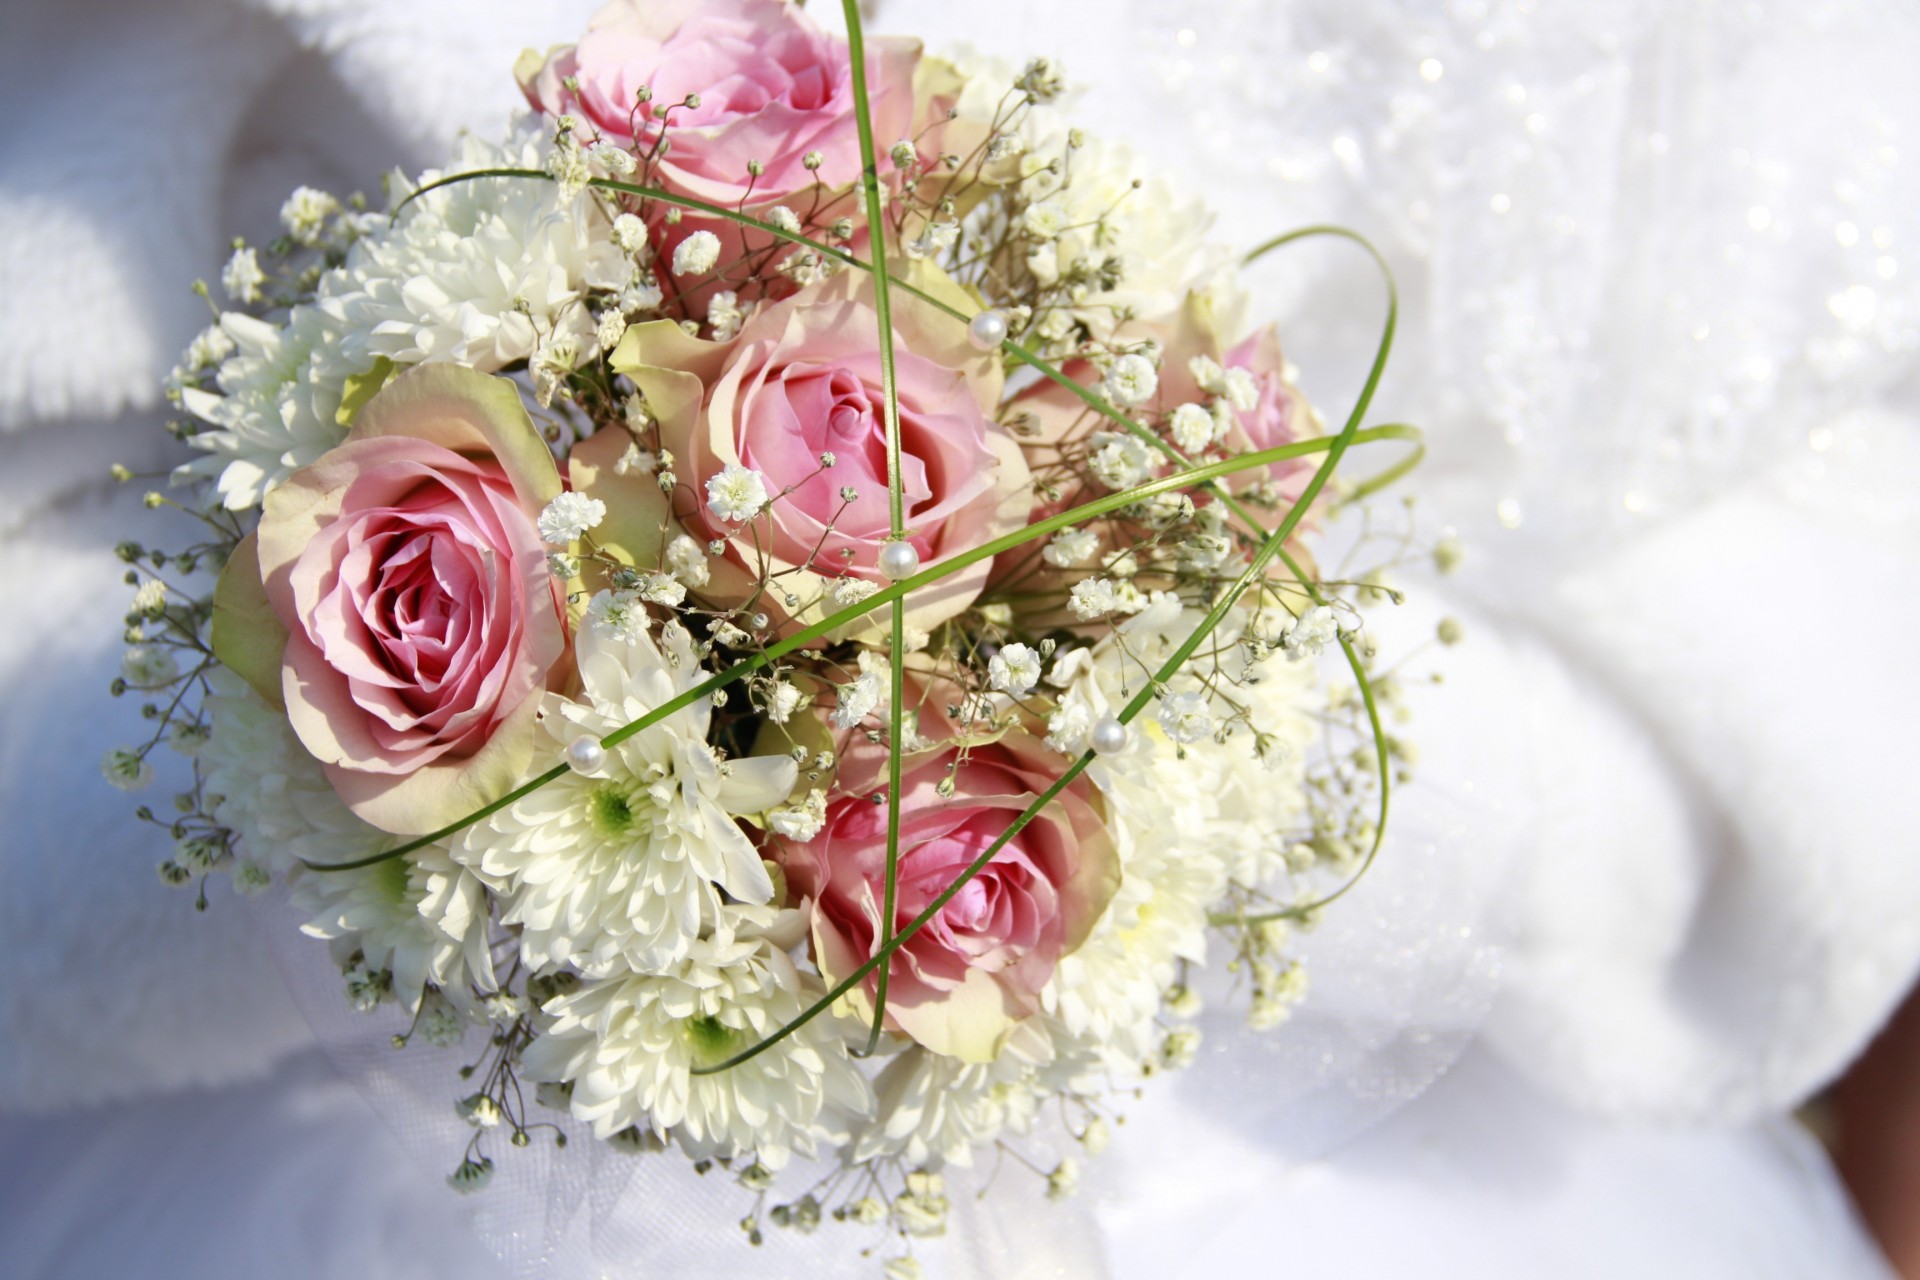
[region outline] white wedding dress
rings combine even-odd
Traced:
[[[1408,580],[1412,602],[1370,619],[1388,645],[1412,646],[1448,613],[1466,625],[1409,727],[1424,761],[1378,869],[1311,940],[1316,990],[1297,1023],[1258,1042],[1215,1033],[1198,1068],[1150,1088],[1072,1206],[1025,1214],[1002,1193],[963,1210],[962,1244],[929,1259],[950,1276],[1354,1275],[1884,1277],[1820,1150],[1787,1115],[1855,1055],[1920,968],[1920,793],[1905,777],[1920,685],[1909,655],[1919,579],[1920,145],[1920,17],[1864,0],[1784,7],[1650,0],[1535,5],[1524,0],[880,0],[875,25],[1017,57],[1052,54],[1087,88],[1083,118],[1209,198],[1234,242],[1326,220],[1365,230],[1393,260],[1405,301],[1398,350],[1375,415],[1426,427],[1432,452],[1415,485],[1426,521],[1458,527],[1469,555],[1456,577]],[[156,383],[205,314],[182,283],[217,271],[224,235],[264,233],[292,185],[375,189],[382,167],[433,163],[457,128],[494,129],[513,102],[512,55],[577,33],[591,0],[9,0],[0,28],[0,642],[0,1267],[6,1277],[459,1277],[815,1274],[792,1239],[751,1252],[684,1202],[626,1205],[622,1225],[540,1270],[525,1217],[493,1211],[494,1258],[441,1182],[447,1154],[389,1094],[385,1119],[332,1071],[274,967],[287,955],[230,896],[202,916],[152,879],[161,839],[96,779],[94,761],[142,728],[132,708],[105,701],[126,594],[112,544],[153,520],[104,468],[165,464]],[[1357,252],[1333,245],[1291,248],[1256,275],[1315,401],[1342,414],[1371,352],[1382,294]]]

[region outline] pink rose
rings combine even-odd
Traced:
[[[1224,451],[1241,452],[1266,450],[1319,434],[1315,412],[1291,381],[1275,327],[1270,324],[1261,328],[1219,359],[1225,369],[1245,371],[1251,377],[1254,394],[1251,408],[1233,408],[1234,424],[1220,445]],[[1271,464],[1268,473],[1287,506],[1303,491],[1321,459],[1312,456]],[[1235,480],[1236,488],[1247,483],[1243,480]]]
[[[529,102],[545,114],[575,113],[605,137],[647,155],[664,131],[669,149],[643,176],[672,192],[751,213],[788,203],[804,216],[812,203],[794,198],[816,187],[850,189],[862,171],[848,44],[818,28],[801,7],[782,0],[612,0],[597,12],[579,44],[526,58],[516,72]],[[921,54],[918,41],[882,38],[867,41],[868,79],[875,140],[883,151],[901,138],[918,136],[915,77]],[[723,240],[722,265],[737,257],[745,242],[735,224],[690,213],[677,227],[663,227],[662,257],[695,229],[710,229]],[[815,215],[819,226],[855,209],[850,200],[837,209]],[[650,87],[651,105],[637,108],[636,92]],[[808,154],[819,153],[818,169],[806,167]],[[653,109],[671,108],[670,118],[660,119]],[[697,108],[678,105],[697,94]]]
[[[896,1029],[935,1051],[973,1061],[990,1061],[1015,1023],[1034,1012],[1060,957],[1080,946],[1120,883],[1118,862],[1098,811],[1095,791],[1080,778],[1046,807],[893,956],[887,1014]],[[904,761],[895,926],[900,931],[959,876],[1065,768],[1067,762],[1018,729],[994,741],[975,742],[963,757],[952,740]],[[830,981],[851,972],[875,953],[884,898],[888,811],[870,798],[884,784],[885,752],[855,734],[846,741],[836,799],[829,803],[825,827],[810,843],[780,842],[778,850],[791,892],[810,900],[816,961]],[[955,793],[943,798],[937,786],[951,775]],[[952,726],[923,725],[926,731],[952,733]]]
[[[671,452],[680,487],[670,500],[648,475],[617,476],[615,463],[630,443],[623,432],[604,432],[579,445],[572,458],[574,485],[606,501],[611,518],[595,535],[643,563],[656,564],[666,515],[700,541],[722,540],[727,554],[711,561],[710,598],[735,604],[753,593],[763,559],[774,579],[762,602],[776,613],[813,618],[838,608],[823,598],[841,576],[885,585],[876,563],[889,534],[884,403],[870,280],[845,274],[760,311],[730,344],[694,340],[669,321],[629,329],[612,365],[635,381],[657,421],[658,445]],[[1001,386],[998,360],[971,347],[965,324],[901,290],[892,295],[906,527],[925,567],[1024,524],[1032,503],[1029,475],[1016,442],[992,420]],[[908,602],[915,624],[924,628],[959,612],[979,593],[989,566],[982,562],[918,592]],[[759,472],[772,503],[750,520],[726,520],[710,508],[707,483],[731,465]],[[905,276],[936,295],[966,301],[946,277],[923,265]]]
[[[438,363],[416,368],[394,380],[362,409],[347,440],[268,495],[256,536],[260,584],[285,638],[278,681],[291,724],[349,806],[365,820],[395,833],[423,833],[454,820],[517,784],[531,756],[533,710],[567,648],[564,594],[549,573],[535,519],[561,488],[557,470],[510,381]]]

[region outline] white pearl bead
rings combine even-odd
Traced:
[[[894,541],[886,544],[879,555],[879,570],[888,580],[897,582],[910,577],[919,572],[921,565],[919,554],[911,543],[904,541]]]
[[[605,766],[607,759],[607,751],[595,737],[582,736],[575,739],[568,745],[566,753],[569,766],[578,774],[591,774],[597,772]]]
[[[983,351],[996,350],[1007,339],[1009,330],[1008,320],[1003,312],[996,310],[987,310],[977,314],[969,320],[968,333],[970,342],[977,349]]]
[[[1112,755],[1125,749],[1129,739],[1129,731],[1126,725],[1116,718],[1106,717],[1095,723],[1089,734],[1090,744],[1095,752],[1102,755]]]

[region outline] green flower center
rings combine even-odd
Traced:
[[[405,905],[410,900],[410,860],[405,857],[394,857],[376,864],[370,869],[370,884],[382,899],[396,906]]]
[[[589,820],[596,832],[605,837],[619,837],[630,833],[636,822],[636,797],[612,784],[606,784],[595,789],[589,797]]]
[[[741,1033],[724,1025],[715,1016],[701,1016],[687,1020],[683,1025],[683,1034],[698,1064],[702,1066],[712,1066],[733,1055],[743,1044],[743,1037]]]

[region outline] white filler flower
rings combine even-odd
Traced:
[[[1151,361],[1139,354],[1127,354],[1115,361],[1104,379],[1103,388],[1109,399],[1120,406],[1137,406],[1151,400],[1158,390],[1158,373]]]
[[[1022,643],[1011,643],[1004,646],[989,661],[989,677],[992,688],[1005,692],[1015,698],[1025,697],[1038,685],[1043,673],[1042,661],[1037,651]]]
[[[676,247],[673,257],[672,269],[675,276],[698,275],[711,271],[717,263],[721,247],[718,237],[712,231],[700,230],[691,234]]]
[[[758,472],[735,463],[727,463],[722,470],[707,480],[708,508],[722,520],[736,523],[751,519],[767,505],[768,497],[764,477]]]
[[[565,546],[578,539],[589,530],[599,525],[606,515],[605,503],[576,491],[566,491],[558,495],[547,504],[538,518],[537,525],[542,539],[550,545]]]

